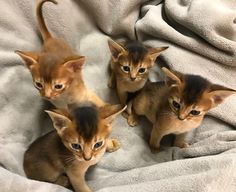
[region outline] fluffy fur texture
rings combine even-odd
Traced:
[[[29,149],[25,152],[24,159],[24,169],[28,178],[55,183],[67,187],[71,184],[76,192],[87,192],[91,191],[87,185],[84,178],[87,169],[98,162],[106,150],[111,151],[120,148],[111,148],[108,138],[111,131],[111,124],[115,117],[125,109],[119,105],[110,106],[108,105],[98,109],[94,106],[83,106],[72,109],[70,113],[60,110],[50,111],[46,111],[52,119],[55,130],[39,138],[30,145]]]
[[[140,90],[144,85],[148,79],[149,69],[152,68],[156,59],[161,53],[163,51],[169,47],[149,48],[144,45],[138,41],[131,41],[124,44],[126,45],[122,45],[110,39],[109,38],[108,43],[111,53],[111,60],[110,65],[111,73],[108,84],[109,87],[112,88],[116,87],[117,93],[121,104],[126,104],[128,98],[128,94],[136,92]]]
[[[191,75],[186,75],[163,68],[167,78],[166,82],[148,83],[141,92],[140,94],[135,97],[133,101],[130,102],[128,112],[130,115],[128,118],[129,125],[133,126],[137,124],[137,115],[144,115],[152,122],[153,126],[149,143],[151,148],[159,150],[161,139],[166,135],[171,133],[176,134],[176,139],[174,145],[180,147],[187,147],[188,145],[184,139],[187,132],[198,127],[201,123],[205,114],[211,109],[221,103],[229,96],[236,93],[236,91],[219,85],[213,84],[201,76]]]

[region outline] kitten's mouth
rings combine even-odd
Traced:
[[[54,100],[58,97],[56,96],[50,97],[44,96],[43,98],[50,101]]]

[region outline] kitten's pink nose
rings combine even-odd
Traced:
[[[184,117],[180,115],[178,115],[178,119],[182,121],[185,120],[185,117]]]
[[[83,157],[86,161],[90,161],[92,158],[92,156],[89,156],[83,155]]]
[[[136,77],[131,77],[129,78],[133,81],[135,81]]]

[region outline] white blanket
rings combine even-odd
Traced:
[[[236,46],[235,42],[236,36],[235,20],[236,16],[236,1],[230,0],[167,0],[162,4],[158,1],[142,1],[102,0],[98,1],[90,0],[58,0],[58,6],[47,2],[44,7],[45,19],[50,30],[54,35],[65,38],[74,49],[81,54],[86,56],[86,64],[83,70],[84,79],[88,87],[95,90],[103,99],[115,104],[117,100],[114,90],[107,89],[107,68],[110,55],[107,44],[107,38],[121,38],[128,37],[133,39],[137,38],[147,44],[154,46],[169,45],[169,49],[164,52],[158,61],[165,62],[179,71],[202,75],[216,83],[236,89]],[[165,150],[157,154],[152,154],[147,143],[150,134],[151,126],[144,118],[140,126],[132,128],[128,126],[124,118],[120,117],[114,122],[112,136],[120,139],[122,143],[122,148],[114,153],[106,154],[98,164],[89,170],[87,177],[88,183],[94,191],[104,192],[111,191],[124,192],[129,191],[142,192],[147,191],[180,192],[225,191],[230,192],[236,191],[236,133],[234,129],[236,125],[236,96],[230,96],[225,103],[210,112],[200,127],[188,135],[188,139],[191,144],[190,148],[182,149],[171,147],[171,137],[165,138],[163,142]],[[39,94],[32,84],[30,74],[19,57],[13,51],[18,49],[27,51],[40,50],[42,44],[42,40],[38,30],[35,15],[36,1],[28,0],[9,0],[0,2],[0,78],[1,82],[0,97],[0,120],[1,124],[0,133],[0,191],[51,192],[63,192],[68,190],[62,187],[48,183],[29,180],[25,176],[22,165],[24,152],[32,141],[53,127],[49,118],[42,110],[48,107],[40,98]]]

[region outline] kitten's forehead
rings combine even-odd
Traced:
[[[195,103],[199,101],[201,98],[204,92],[208,89],[210,84],[209,81],[202,77],[197,75],[185,75],[183,79],[182,98],[182,99],[186,105],[190,105]]]
[[[126,47],[125,47],[128,52],[128,56],[129,62],[132,62],[133,64],[137,64],[141,61],[144,60],[145,56],[146,56],[148,51],[146,47],[144,45],[137,41],[134,41],[134,42],[127,44]]]
[[[53,58],[51,56],[47,56],[47,54],[43,55],[39,59],[39,73],[42,78],[47,82],[51,82],[52,80],[56,78],[65,76],[65,73],[68,72],[64,70],[64,74],[61,64],[62,63],[64,62],[59,59]]]
[[[78,134],[82,136],[84,140],[89,141],[95,136],[98,130],[98,111],[96,107],[94,106],[84,106],[80,107],[77,107],[72,110],[73,117],[75,122],[76,129],[78,133]]]

